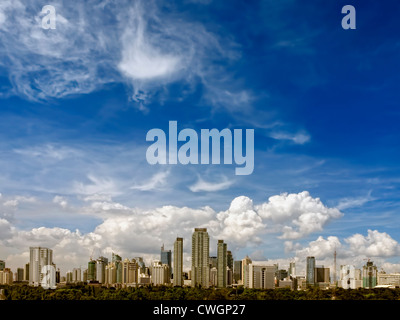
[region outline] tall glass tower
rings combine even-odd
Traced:
[[[170,274],[172,273],[171,255],[171,250],[164,250],[164,244],[161,248],[161,257],[160,255],[161,264],[165,264],[169,266]]]
[[[311,256],[308,256],[306,262],[306,282],[307,286],[314,286],[315,282],[315,257]]]

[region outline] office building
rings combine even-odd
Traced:
[[[105,270],[108,263],[108,258],[101,256],[96,260],[96,280],[100,283],[105,283]]]
[[[315,279],[314,280],[314,285],[318,286],[321,288],[327,288],[329,287],[330,279],[330,268],[326,268],[323,266],[316,266],[314,272]]]
[[[378,274],[377,281],[377,285],[382,286],[391,286],[400,287],[400,273],[397,273],[387,274],[384,272],[379,272]]]
[[[24,269],[22,268],[17,268],[17,270],[15,274],[15,280],[16,282],[20,282],[24,281]]]
[[[164,243],[162,247],[161,246],[160,259],[162,264],[167,264],[169,267],[171,274],[172,272],[172,263],[171,259],[172,255],[171,250],[165,250],[164,245]]]
[[[97,268],[96,270],[97,265],[96,260],[92,260],[92,258],[88,263],[88,282],[93,282],[97,280],[96,278],[97,274]]]
[[[176,286],[183,286],[184,281],[183,276],[183,238],[178,237],[175,242],[174,245],[174,250],[173,281],[173,285]]]
[[[81,268],[73,268],[72,273],[72,277],[71,282],[76,283],[81,282],[82,280],[82,275]]]
[[[361,271],[360,269],[356,269],[353,265],[341,265],[340,268],[340,279],[338,282],[338,286],[343,288],[346,289],[356,289],[362,287]]]
[[[217,249],[217,287],[222,288],[226,287],[227,285],[227,244],[222,240],[218,240]]]
[[[170,272],[169,265],[165,264],[164,263],[163,265],[161,261],[154,261],[151,268],[151,283],[154,285],[165,285],[170,284]]]
[[[377,284],[377,276],[378,272],[377,268],[373,263],[372,261],[368,260],[368,262],[363,267],[362,271],[363,283],[363,287],[366,288],[374,288]]]
[[[276,266],[272,265],[267,265],[263,262],[253,262],[245,266],[245,282],[244,286],[247,288],[264,289],[275,289],[275,280]]]
[[[192,259],[191,278],[193,287],[200,286],[204,288],[209,288],[209,275],[210,270],[209,263],[209,237],[206,228],[196,228],[192,236]]]
[[[4,260],[0,260],[0,271],[5,269],[5,261]]]
[[[242,261],[240,260],[236,260],[238,261],[234,261],[233,266],[233,283],[238,284],[240,283],[238,282],[242,282]]]
[[[288,272],[289,276],[295,276],[296,274],[296,269],[295,262],[290,262],[289,264],[289,268]]]
[[[138,283],[139,269],[138,264],[135,259],[125,259],[122,263],[122,283],[125,284],[129,284]]]
[[[49,265],[54,266],[52,258],[53,256],[53,251],[50,249],[42,247],[30,247],[30,251],[29,274],[29,284],[35,286],[39,286],[43,278],[42,269],[45,266]]]
[[[248,269],[248,264],[249,266],[252,262],[252,260],[247,256],[243,259],[242,260],[242,283],[245,287],[249,287],[249,281],[250,277],[246,274],[246,272]]]
[[[29,281],[29,263],[27,263],[26,265],[25,263],[24,272],[24,281]]]
[[[306,282],[307,286],[314,286],[315,282],[315,257],[309,256],[306,260]]]

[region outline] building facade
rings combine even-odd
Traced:
[[[227,244],[222,240],[218,240],[217,249],[217,287],[222,288],[226,287],[227,285]]]
[[[194,232],[192,236],[192,257],[191,278],[193,287],[200,286],[204,288],[209,288],[209,274],[210,270],[209,263],[209,236],[206,228],[195,228]]]
[[[183,275],[183,238],[178,237],[175,242],[174,245],[174,250],[173,281],[173,285],[176,286],[183,286],[184,282]]]
[[[42,270],[44,266],[49,265],[54,267],[53,260],[53,252],[51,249],[42,247],[30,247],[30,251],[29,274],[29,285],[38,286],[40,285],[43,278]]]

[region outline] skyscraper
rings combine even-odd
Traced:
[[[238,261],[234,261],[233,276],[233,282],[237,284],[240,282],[238,281],[242,281],[242,261],[240,260],[236,260]]]
[[[176,286],[183,286],[183,238],[178,237],[175,242],[174,245],[174,250],[173,281],[173,285]]]
[[[154,285],[163,285],[170,284],[170,273],[169,266],[166,264],[162,264],[162,262],[160,261],[154,261],[151,267],[151,283]]]
[[[172,267],[171,254],[171,250],[164,250],[164,244],[161,248],[160,259],[162,264],[167,264],[169,267],[170,272],[172,272]]]
[[[366,288],[374,288],[377,284],[377,276],[378,272],[377,268],[374,264],[373,262],[368,259],[368,260],[365,266],[364,265],[362,271],[363,283],[363,287]]]
[[[29,285],[39,286],[43,278],[42,269],[44,266],[49,265],[53,266],[52,255],[53,257],[53,251],[50,249],[42,247],[30,247],[30,252],[29,275]]]
[[[309,256],[306,260],[306,282],[307,286],[314,286],[315,282],[315,257]]]
[[[139,269],[138,264],[135,259],[129,260],[130,259],[125,259],[122,263],[122,282],[123,284],[127,284],[138,283],[138,281]]]
[[[221,288],[226,287],[227,279],[227,244],[222,240],[218,240],[217,251],[217,287]]]
[[[88,281],[96,281],[97,272],[96,267],[96,261],[94,260],[90,260],[88,263]]]
[[[242,283],[245,287],[247,282],[247,286],[248,287],[249,287],[247,281],[249,281],[250,277],[247,276],[246,271],[249,269],[245,267],[252,263],[252,260],[247,256],[243,259],[242,260]]]
[[[105,283],[105,269],[108,263],[108,258],[101,256],[96,261],[96,280],[100,283]]]
[[[209,288],[209,236],[206,228],[196,228],[192,236],[192,264],[191,273],[192,287],[200,286],[204,288]]]

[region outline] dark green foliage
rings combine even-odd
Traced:
[[[274,289],[250,289],[241,287],[237,288],[229,288],[219,289],[211,288],[205,289],[199,288],[159,286],[132,287],[121,289],[87,285],[68,285],[61,288],[47,290],[40,287],[32,287],[25,285],[16,285],[10,286],[4,285],[0,285],[0,289],[4,289],[4,295],[7,300],[236,300],[337,300],[400,300],[400,289],[388,289],[384,288],[368,289],[344,289],[340,288],[327,290],[323,290],[316,288],[310,288],[306,290]]]

